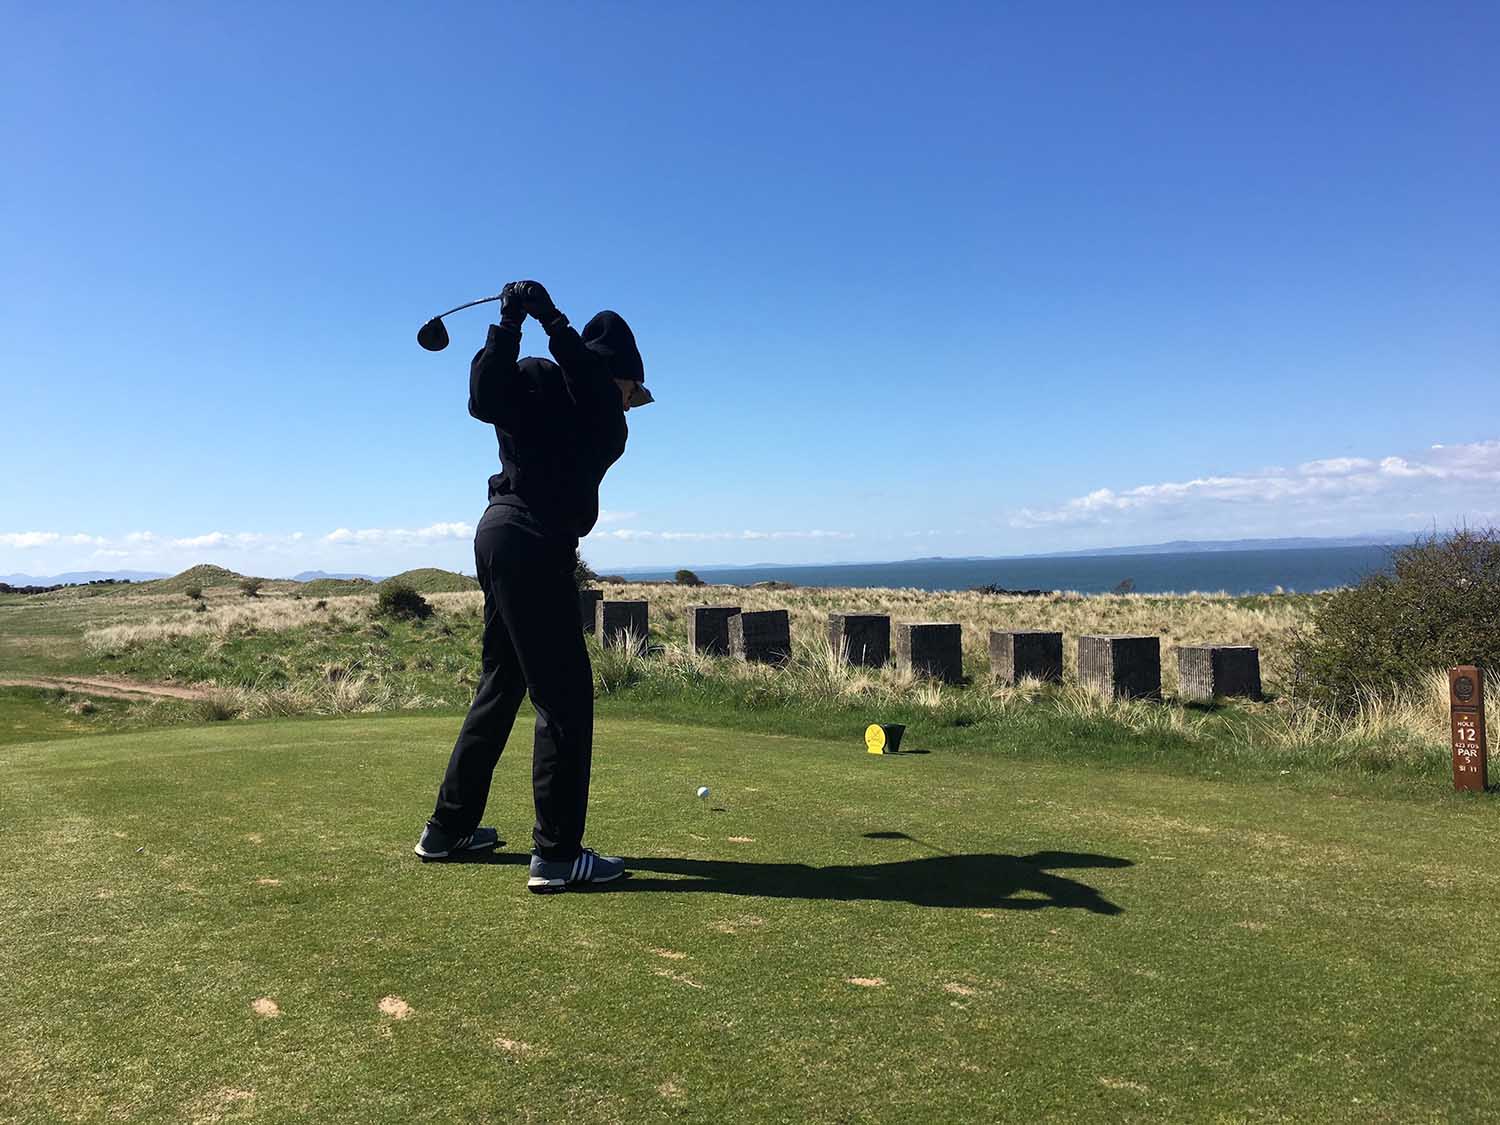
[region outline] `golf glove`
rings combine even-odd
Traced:
[[[520,332],[527,313],[520,291],[520,283],[510,282],[502,288],[500,296],[500,316],[499,321],[501,326]]]
[[[550,335],[557,328],[568,324],[568,318],[557,309],[546,289],[538,282],[531,280],[516,283],[525,311],[535,318]]]

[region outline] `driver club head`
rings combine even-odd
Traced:
[[[450,341],[446,326],[440,317],[434,317],[425,323],[419,330],[417,334],[417,341],[421,347],[429,351],[440,351],[446,348]]]

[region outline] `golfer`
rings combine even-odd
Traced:
[[[579,336],[539,282],[522,280],[503,287],[499,320],[471,364],[468,413],[495,428],[503,471],[489,479],[489,503],[475,534],[476,569],[485,598],[481,680],[448,763],[432,815],[414,849],[425,860],[499,846],[497,830],[480,826],[496,765],[525,694],[536,709],[533,766],[535,822],[528,888],[537,893],[556,892],[580,884],[612,881],[624,874],[624,861],[583,847],[591,768],[594,682],[579,620],[579,603],[573,576],[578,542],[598,521],[598,484],[627,445],[626,410],[654,401],[643,385],[643,363],[625,319],[608,310],[593,316]],[[525,316],[530,315],[545,329],[555,363],[538,357],[517,361]]]

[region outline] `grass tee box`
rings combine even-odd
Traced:
[[[0,747],[0,971],[8,1011],[0,1026],[0,1120],[27,1125],[66,1121],[506,1122],[945,1123],[1065,1121],[1484,1121],[1500,1116],[1500,1014],[1493,1003],[1494,918],[1500,915],[1500,808],[1484,800],[1376,797],[1334,782],[1224,781],[1081,762],[1023,760],[990,743],[921,756],[869,756],[856,728],[827,741],[608,716],[598,724],[590,838],[630,858],[631,876],[609,889],[539,899],[524,890],[532,802],[528,754],[501,759],[487,817],[511,844],[479,862],[422,865],[409,853],[458,722],[453,715],[223,724]],[[1463,1082],[1442,1064],[1463,1043]],[[692,796],[706,782],[719,812]]]

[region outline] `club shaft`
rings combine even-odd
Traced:
[[[437,315],[434,319],[440,319],[450,314],[479,304],[496,301],[500,299],[500,294],[484,297],[462,304]]]

